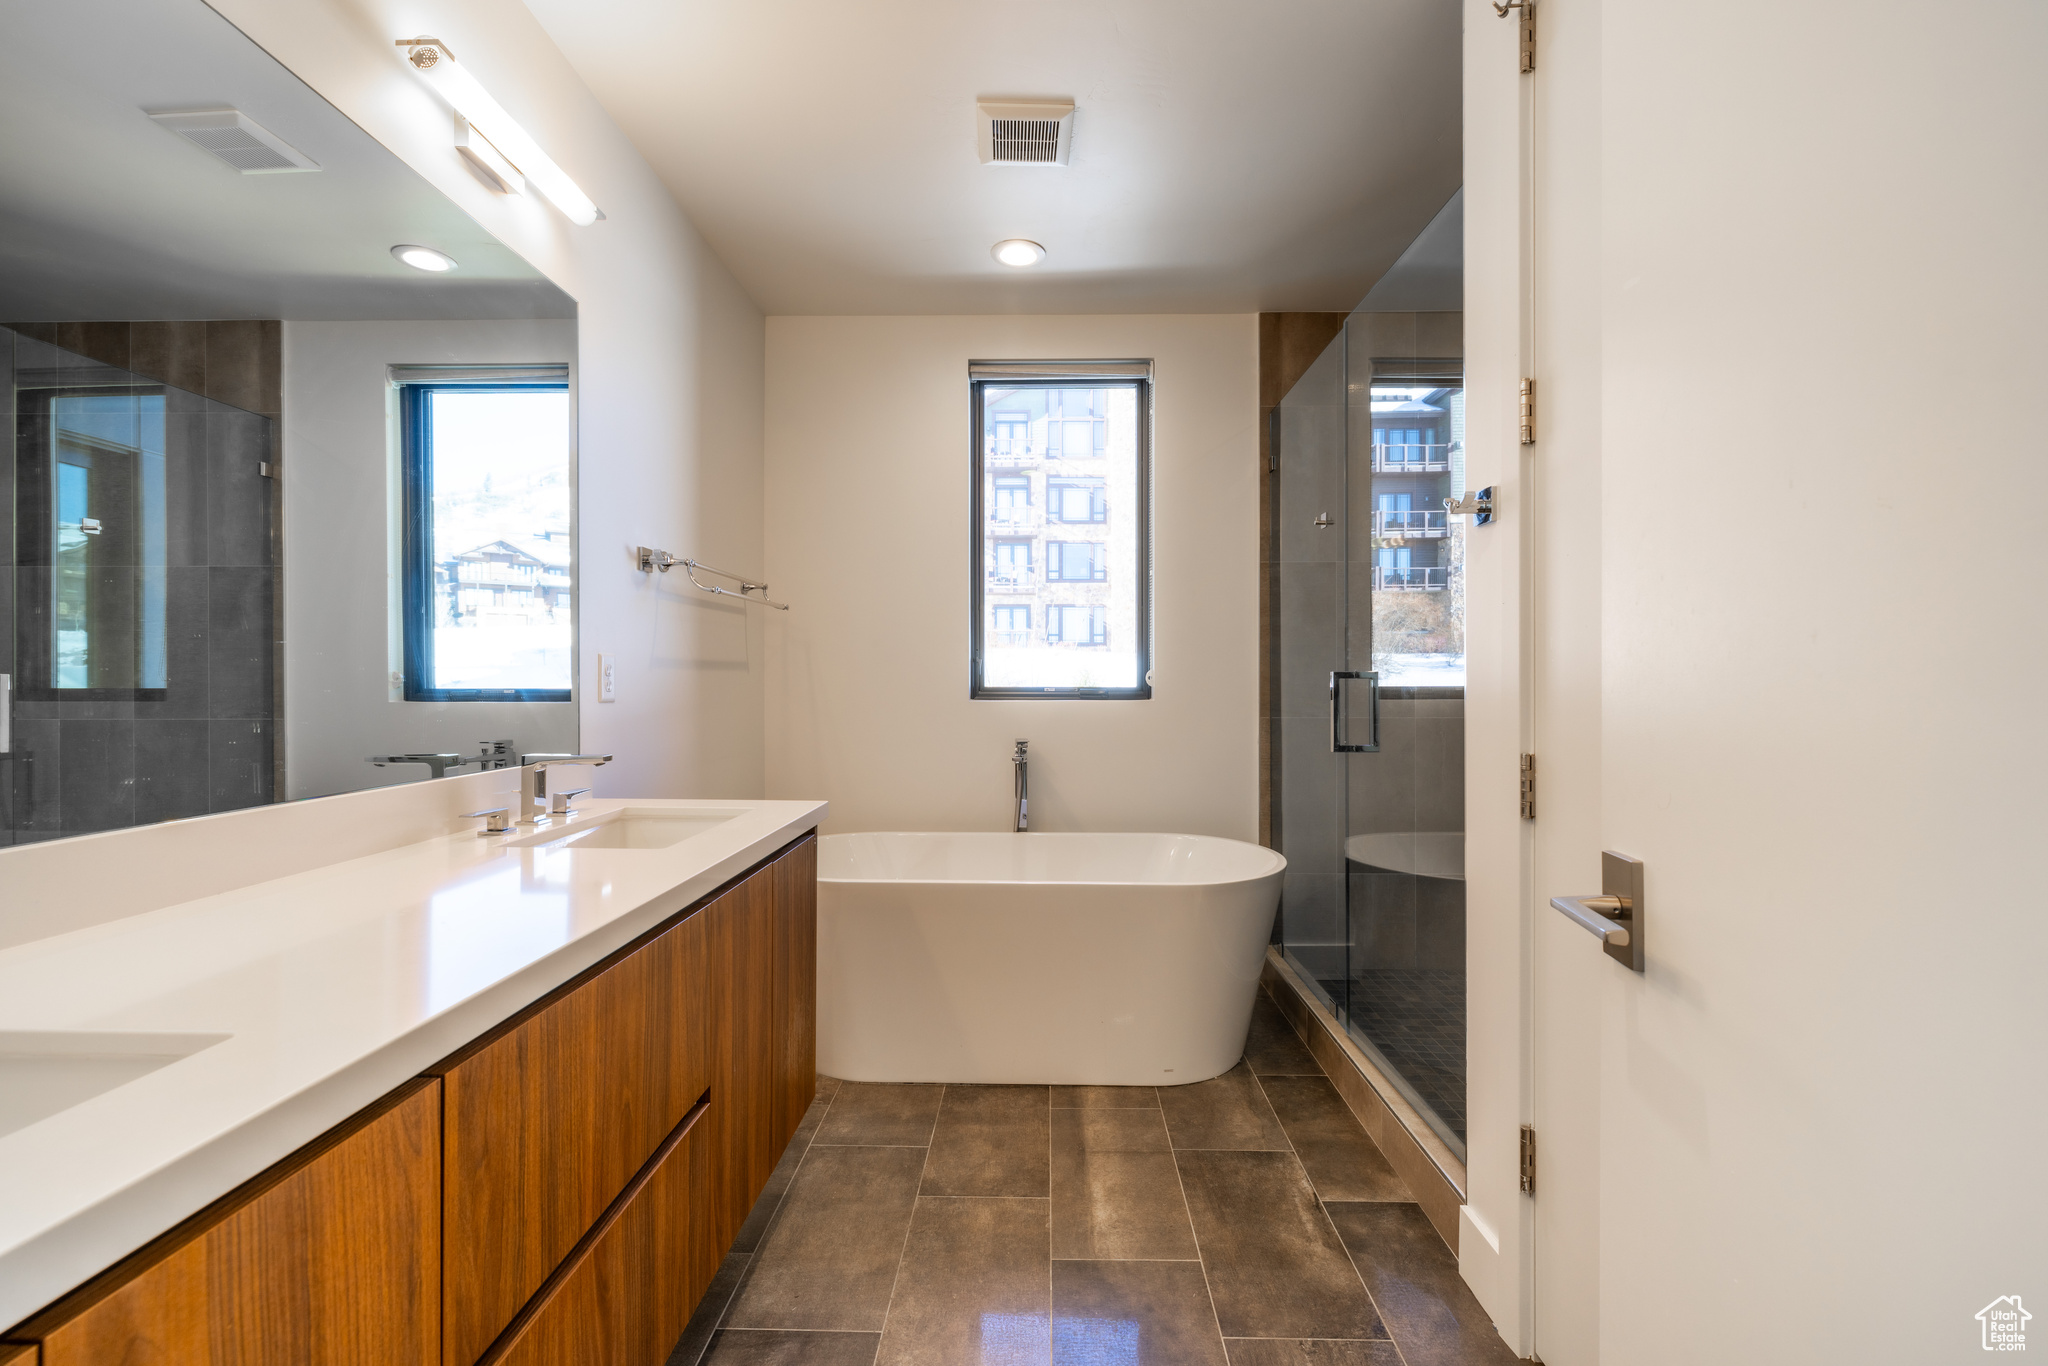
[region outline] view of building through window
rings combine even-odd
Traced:
[[[50,400],[50,428],[54,444],[50,510],[50,689],[150,692],[167,686],[165,400],[162,392],[61,395]]]
[[[422,423],[431,453],[428,470],[432,575],[430,668],[423,687],[432,691],[558,692],[566,696],[572,673],[570,439],[568,394],[559,387],[476,386],[428,389]]]
[[[1443,500],[1464,496],[1464,394],[1461,387],[1409,380],[1374,382],[1371,390],[1372,659],[1381,687],[1463,687],[1465,679],[1464,519],[1448,516]]]
[[[1128,382],[1072,387],[1047,384],[982,385],[981,508],[982,686],[999,690],[1131,689],[1143,687],[1143,603],[1146,590],[1141,459],[1141,385]]]

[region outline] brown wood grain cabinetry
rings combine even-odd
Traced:
[[[720,1130],[712,1167],[711,1242],[720,1249],[730,1245],[780,1154],[773,1137],[775,966],[775,881],[771,864],[731,889],[706,908],[714,978],[711,1008],[715,1026],[712,1118]]]
[[[716,1130],[708,1104],[693,1111],[657,1151],[653,1159],[491,1350],[485,1366],[589,1366],[593,1363],[657,1366],[669,1355],[716,1268],[690,1230],[709,1193],[709,1147]]]
[[[815,1093],[815,838],[806,836],[725,889],[668,921],[3,1337],[0,1366],[583,1366],[662,1366]]]
[[[442,1360],[452,1366],[476,1362],[710,1085],[711,1059],[702,1006],[706,991],[706,918],[701,911],[645,940],[439,1067],[444,1087],[444,1224],[446,1235]]]
[[[793,1135],[816,1093],[816,985],[817,979],[816,910],[817,840],[808,836],[782,854],[773,865],[776,881],[776,979],[779,996],[773,1016],[777,1085],[773,1116],[774,1149],[778,1155]]]
[[[269,1366],[355,1366],[368,1361],[430,1366],[438,1360],[440,1083],[425,1079],[407,1086],[15,1330],[10,1337],[40,1340],[43,1366]]]

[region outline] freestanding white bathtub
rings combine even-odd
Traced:
[[[819,843],[818,934],[818,1067],[824,1074],[856,1081],[1151,1085],[1202,1081],[1232,1068],[1243,1050],[1286,861],[1271,849],[1213,837],[1136,834],[868,833],[824,836]]]

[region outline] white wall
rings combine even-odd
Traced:
[[[396,599],[393,566],[399,529],[388,368],[394,364],[569,363],[573,388],[577,324],[568,320],[522,321],[287,322],[283,329],[283,445],[291,460],[282,487],[287,565],[285,580],[285,733],[288,797],[295,798],[423,780],[429,771],[417,766],[375,768],[363,761],[372,752],[474,752],[480,739],[512,738],[522,752],[564,752],[577,744],[576,702],[409,702],[397,699],[391,681]]]
[[[1547,1052],[1573,1051],[1591,1070],[1588,1144],[1539,1136],[1538,1151],[1593,1165],[1574,1208],[1539,1174],[1533,1222],[1589,1229],[1593,1261],[1537,1260],[1534,1284],[1565,1282],[1580,1301],[1547,1320],[1539,1294],[1533,1346],[1550,1364],[1979,1360],[1978,1309],[2019,1293],[2048,1335],[2048,1178],[2041,1163],[2048,917],[2035,854],[2048,827],[2048,733],[2041,727],[2048,544],[2025,512],[2048,496],[2048,410],[2036,398],[2048,360],[2048,177],[2048,86],[2037,73],[2048,9],[2012,0],[1834,10],[1736,0],[1704,27],[1683,7],[1585,3],[1546,7],[1537,69],[1466,128],[1472,257],[1511,287],[1519,233],[1531,232],[1523,290],[1482,301],[1468,279],[1472,386],[1509,395],[1518,369],[1539,379],[1541,435],[1506,512],[1534,542],[1526,609],[1528,717],[1541,780],[1525,901],[1474,914],[1505,963],[1526,931],[1533,1038],[1504,1009],[1473,1016],[1475,1059],[1530,1048],[1540,1117]],[[1601,847],[1645,860],[1648,972],[1620,970],[1545,905],[1548,895],[1596,888]],[[1470,43],[1467,90],[1511,69],[1512,42]],[[1493,1067],[1474,1126],[1513,1119],[1512,1075]],[[1931,534],[1943,508],[1982,520],[1966,535]],[[1505,315],[1505,345],[1477,340],[1488,308]],[[1467,33],[1511,30],[1474,0]],[[1543,995],[1585,986],[1576,1009],[1552,1013]],[[1552,970],[1551,949],[1583,960],[1582,978]]]
[[[768,579],[793,609],[768,621],[768,792],[830,796],[832,830],[1008,830],[1011,822],[1011,742],[1030,738],[1033,829],[1172,831],[1257,838],[1257,319],[1246,316],[770,318],[768,325],[767,438]],[[1149,358],[1155,361],[1155,695],[1147,701],[970,701],[968,691],[971,573],[969,359]]]
[[[640,576],[630,565],[631,546],[642,542],[743,570],[761,561],[762,315],[703,241],[667,191],[523,6],[484,0],[217,0],[217,9],[578,301],[580,491],[581,741],[585,748],[616,751],[619,760],[594,774],[600,792],[642,795],[758,795],[762,785],[762,641],[753,618]],[[536,196],[497,196],[472,176],[450,144],[450,113],[397,55],[396,37],[439,36],[609,215],[591,228],[574,227]],[[598,651],[618,656],[619,701],[599,704],[591,686]]]

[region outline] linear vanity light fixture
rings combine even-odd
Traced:
[[[725,571],[693,559],[675,557],[669,551],[639,545],[636,549],[636,564],[641,573],[650,574],[658,570],[665,574],[670,568],[679,565],[685,568],[686,574],[693,586],[707,593],[732,597],[784,611],[789,610],[789,605],[752,594],[765,592],[769,585],[729,571]],[[738,582],[741,586],[739,591],[704,583],[696,577],[699,571]]]
[[[398,47],[407,49],[406,59],[465,122],[458,135],[458,147],[509,192],[517,192],[514,176],[532,184],[571,221],[584,227],[604,216],[594,203],[456,59],[442,40],[425,36],[395,41]]]

